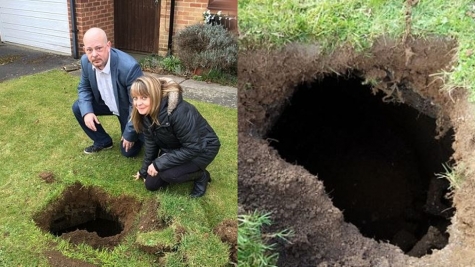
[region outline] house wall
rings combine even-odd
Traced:
[[[173,34],[175,34],[186,27],[198,23],[203,23],[204,20],[203,13],[209,9],[213,14],[221,10],[223,15],[237,16],[237,0],[220,0],[220,5],[218,5],[218,9],[214,9],[209,7],[213,0],[176,0],[175,5],[175,14],[174,19]],[[170,15],[171,0],[162,0],[161,3],[159,37],[159,55],[166,55],[168,52],[168,41],[170,29]],[[175,49],[173,46],[172,51]]]
[[[84,54],[82,40],[85,32],[92,27],[98,27],[103,29],[106,33],[113,46],[114,46],[114,0],[76,0],[76,16],[77,20],[76,25],[77,31],[78,53]],[[173,30],[173,34],[190,25],[198,23],[203,23],[203,14],[208,8],[209,0],[175,0],[175,12]],[[171,0],[160,0],[160,10],[158,36],[158,53],[165,56],[168,52],[168,43],[170,28],[170,18]],[[222,13],[235,15],[237,11],[227,10]],[[70,10],[70,1],[68,1],[68,13]],[[235,10],[238,6],[231,0],[232,5],[236,5]],[[219,10],[212,10],[211,11],[216,12]],[[72,29],[71,24],[70,20],[70,28]],[[71,41],[73,37],[71,33]],[[172,51],[175,49],[172,46]]]
[[[109,41],[114,45],[114,0],[75,0],[76,12],[76,23],[77,33],[78,51],[80,54],[84,54],[83,47],[83,37],[85,33],[89,28],[96,27],[103,29],[106,33]],[[70,15],[70,1],[68,1],[68,11]],[[70,27],[72,30],[71,22],[70,20]],[[71,40],[73,40],[73,37],[71,33]]]
[[[175,0],[175,14],[174,19],[175,23],[173,26],[173,34],[175,34],[179,31],[187,26],[203,22],[203,12],[207,10],[208,0]],[[162,0],[161,3],[160,17],[159,38],[159,54],[164,55],[168,53],[168,41],[170,29],[170,16],[171,0]]]

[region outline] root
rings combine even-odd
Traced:
[[[416,54],[414,53],[412,49],[407,43],[408,37],[409,37],[411,33],[412,17],[412,7],[416,5],[418,2],[418,0],[406,0],[405,5],[406,10],[405,15],[405,25],[406,25],[404,34],[402,40],[402,42],[405,48],[405,58],[406,56],[405,66],[409,65],[412,59]]]
[[[420,1],[418,0],[406,0],[405,3],[405,23],[406,25],[405,32],[402,39],[403,44],[406,45],[407,40],[409,35],[411,34],[412,16],[412,7],[416,5]]]

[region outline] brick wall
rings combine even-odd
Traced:
[[[77,34],[78,50],[79,54],[83,54],[83,37],[85,33],[89,28],[96,27],[103,29],[106,33],[109,41],[111,41],[112,45],[114,44],[114,0],[76,0],[76,22]],[[68,12],[70,12],[70,1],[68,1]],[[72,30],[71,24],[70,20],[70,27]],[[72,34],[71,39],[72,41]]]
[[[208,0],[175,0],[175,12],[174,19],[173,34],[175,34],[179,31],[187,26],[192,25],[198,23],[202,23],[203,19],[202,13],[207,10]],[[170,29],[170,16],[171,0],[162,0],[161,3],[160,16],[159,39],[159,54],[164,55],[168,53],[168,41]]]
[[[83,44],[82,40],[85,32],[92,27],[98,27],[103,29],[106,33],[113,46],[114,46],[114,0],[76,0],[76,20],[78,51],[80,55],[83,54]],[[173,30],[173,35],[187,26],[199,23],[203,23],[203,14],[208,8],[208,4],[209,0],[175,0],[175,10]],[[158,53],[165,56],[168,52],[168,41],[170,29],[170,16],[171,0],[160,0],[160,14],[158,34]],[[223,11],[223,14],[235,14],[235,12]],[[68,1],[68,12],[70,12],[70,1]],[[216,13],[219,10],[211,10]],[[71,41],[73,39],[71,32]],[[71,22],[70,27],[72,30]]]

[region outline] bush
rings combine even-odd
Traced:
[[[174,56],[169,56],[165,57],[158,55],[151,55],[141,59],[139,63],[144,71],[148,71],[156,73],[161,73],[164,71],[178,75],[183,75],[183,66],[178,58]]]
[[[161,62],[161,67],[162,65],[163,69],[169,72],[177,73],[181,73],[182,71],[181,72],[182,65],[180,60],[176,57],[172,55],[172,56],[165,57]]]
[[[232,34],[219,25],[201,24],[196,24],[187,27],[179,32],[175,37],[175,41],[177,52],[177,56],[188,71],[194,72],[198,69],[210,70],[214,69],[233,74],[237,73],[237,55],[238,51],[237,38]]]

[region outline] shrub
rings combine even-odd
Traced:
[[[187,27],[176,34],[175,41],[177,52],[177,56],[188,71],[194,72],[199,68],[209,70],[214,69],[229,73],[237,73],[237,58],[238,48],[236,36],[226,30],[221,25],[200,24],[196,24]]]
[[[182,65],[180,59],[176,57],[172,55],[172,56],[165,57],[161,62],[161,66],[167,71],[175,73],[181,73],[181,71]]]
[[[176,57],[172,55],[165,57],[158,55],[151,55],[141,59],[139,63],[144,71],[148,71],[156,73],[163,73],[164,70],[168,73],[172,73],[178,75],[183,75],[183,66],[180,60]]]

